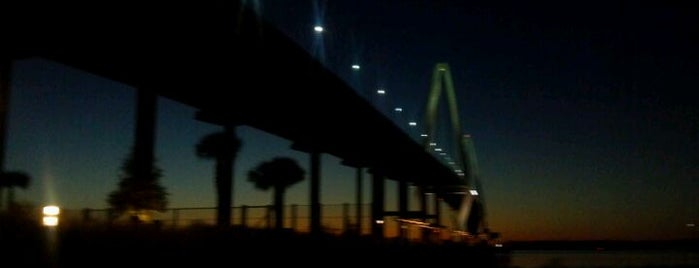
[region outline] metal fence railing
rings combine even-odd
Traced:
[[[357,207],[353,204],[326,204],[321,206],[321,225],[324,232],[337,235],[347,233],[366,235],[370,234],[371,230],[370,214],[366,213],[358,220],[356,212]],[[216,224],[216,207],[178,207],[167,209],[161,212],[153,212],[147,220],[158,225],[162,228],[183,228],[201,226],[212,226]],[[115,217],[110,209],[93,209],[87,208],[80,210],[65,209],[61,211],[61,225],[82,226],[97,226],[111,224],[127,224],[131,221],[128,216]],[[231,208],[231,222],[234,227],[240,227],[261,229],[274,228],[274,219],[273,206],[240,206]],[[411,239],[420,239],[424,236],[426,225],[413,224],[393,216],[385,216],[383,223],[384,236],[389,238],[402,236]],[[310,206],[292,204],[285,206],[284,228],[301,233],[310,232]],[[451,231],[447,228],[440,230],[439,238],[453,240],[453,236],[460,233]],[[370,204],[362,204],[362,211],[366,212],[370,211]]]

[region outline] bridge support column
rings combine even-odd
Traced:
[[[361,167],[357,167],[356,170],[356,217],[355,215],[356,221],[356,230],[357,234],[362,234],[362,226],[363,192],[363,170]]]
[[[428,216],[427,199],[428,195],[425,190],[423,186],[419,186],[417,189],[419,193],[420,199],[420,209],[422,216],[423,214],[422,221],[426,223]]]
[[[311,233],[318,234],[322,232],[321,219],[320,192],[320,152],[313,150],[310,153],[310,214],[311,220],[310,225]]]
[[[408,210],[408,183],[401,179],[398,183],[398,198],[399,218],[403,219],[407,218]],[[399,227],[400,227],[400,238],[407,238],[407,228],[402,222]]]
[[[11,77],[10,73],[12,61],[8,59],[0,59],[0,173],[4,172],[5,144],[6,146],[6,125],[7,115],[9,108],[10,89],[11,83],[10,81]],[[3,200],[3,189],[0,189],[0,211],[4,209]]]
[[[383,174],[378,171],[374,171],[372,174],[372,204],[371,217],[372,235],[377,238],[384,238],[384,213],[385,209],[384,204],[385,195],[384,191],[385,185]]]
[[[417,189],[419,191],[420,201],[420,209],[422,217],[422,222],[427,222],[428,218],[428,210],[427,201],[428,195],[425,186],[418,186]],[[428,240],[429,234],[429,229],[425,228],[423,228],[420,232],[421,240],[426,241],[427,238]]]
[[[433,197],[434,199],[434,218],[433,223],[438,226],[442,225],[441,224],[441,220],[440,218],[441,212],[441,201],[437,194],[435,193]]]
[[[149,178],[154,162],[155,125],[157,105],[157,95],[153,92],[142,89],[138,89],[136,103],[136,123],[134,139],[134,151],[135,173],[136,177],[142,179]]]
[[[0,172],[4,172],[4,159],[5,155],[6,135],[6,129],[7,115],[9,108],[10,99],[11,75],[11,67],[12,61],[7,59],[0,59]]]
[[[320,160],[321,152],[311,144],[294,143],[291,147],[294,150],[310,153],[310,184],[309,195],[310,207],[309,211],[310,217],[310,234],[319,234],[322,232],[321,217],[320,190]]]

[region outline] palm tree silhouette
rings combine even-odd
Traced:
[[[23,189],[27,188],[29,184],[30,178],[26,173],[18,171],[10,171],[6,172],[0,173],[0,210],[3,206],[3,198],[2,194],[5,187],[8,189],[7,205],[11,207],[14,203],[14,187],[19,187]]]
[[[236,156],[241,146],[241,140],[236,136],[235,128],[231,127],[225,127],[223,131],[209,134],[203,137],[196,146],[196,153],[198,157],[205,159],[215,159],[215,184],[217,195],[217,226],[222,227],[229,227],[231,220],[232,194],[233,188],[233,167]]]
[[[301,181],[304,179],[305,171],[299,166],[295,160],[287,157],[277,157],[269,161],[264,162],[248,172],[248,180],[254,183],[256,188],[263,190],[267,190],[271,188],[274,190],[273,197],[275,216],[275,229],[283,229],[283,222],[284,196],[286,189],[292,185]]]

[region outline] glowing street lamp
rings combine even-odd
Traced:
[[[393,110],[397,112],[401,112],[404,110],[400,107],[397,107]]]
[[[383,89],[378,89],[377,92],[377,94],[381,95],[385,95],[386,93],[387,92]]]
[[[322,33],[324,29],[322,26],[318,25],[314,26],[314,31],[317,33]]]
[[[354,70],[358,70],[360,69],[360,65],[356,64],[354,64],[350,67]]]
[[[409,121],[409,126],[415,126],[418,124],[416,122],[412,121],[410,123]]]
[[[45,206],[42,211],[44,216],[43,217],[42,222],[44,226],[57,226],[58,224],[58,217],[60,213],[60,209],[58,206],[52,205],[48,205],[50,206]]]

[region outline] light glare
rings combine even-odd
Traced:
[[[396,107],[394,110],[397,112],[401,112],[404,110],[400,107]]]
[[[44,218],[43,216],[42,222],[44,226],[57,226],[58,224],[58,217],[56,216],[45,216]]]
[[[43,207],[43,214],[47,216],[56,216],[60,214],[60,209],[58,206],[52,205],[47,206]]]
[[[416,122],[412,121],[408,123],[410,124],[408,125],[412,126],[416,126],[418,124]]]
[[[377,92],[378,94],[382,95],[386,94],[386,91],[383,89],[378,89]]]
[[[315,26],[314,29],[315,32],[320,33],[324,31],[322,30],[324,30],[322,26]]]
[[[469,190],[470,194],[473,196],[477,196],[479,195],[477,191],[478,190]]]
[[[351,66],[353,68],[351,69],[358,70],[360,69],[360,65],[356,64],[355,64]]]

